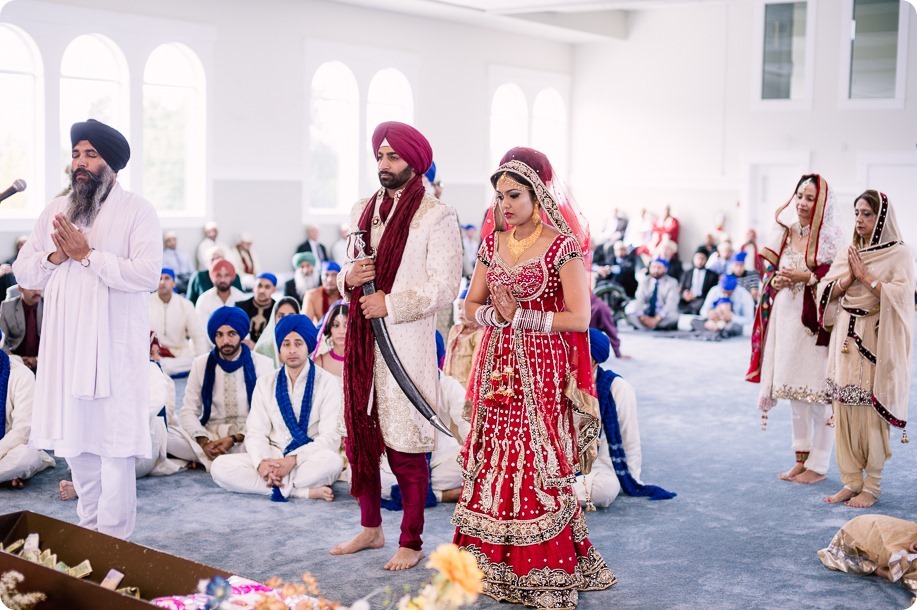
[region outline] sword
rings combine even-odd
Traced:
[[[384,318],[372,318],[370,322],[378,346],[386,364],[401,389],[413,405],[433,427],[447,435],[453,436],[426,400],[408,374],[403,364],[394,349]],[[362,260],[374,260],[375,254],[366,253],[366,245],[363,237],[364,231],[354,231],[348,235],[348,262],[353,263]],[[374,294],[376,290],[374,280],[363,283],[363,294],[368,295]]]

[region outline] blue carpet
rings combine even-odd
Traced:
[[[680,341],[622,330],[623,350],[635,359],[608,363],[635,385],[638,394],[645,480],[677,492],[677,499],[657,502],[620,496],[609,508],[587,515],[591,538],[620,580],[612,590],[582,594],[581,609],[628,608],[831,608],[868,607],[872,610],[907,608],[911,598],[904,588],[873,577],[856,577],[826,570],[816,556],[843,523],[864,511],[822,504],[821,499],[841,487],[834,463],[825,482],[807,487],[778,480],[775,474],[792,466],[788,405],[782,403],[772,412],[767,431],[762,433],[756,403],[758,387],[743,380],[750,352],[747,337],[717,342]],[[266,498],[233,494],[219,490],[205,472],[192,471],[165,478],[147,478],[138,482],[139,510],[135,542],[261,580],[275,575],[292,581],[308,570],[317,577],[324,595],[348,604],[371,591],[420,584],[431,574],[425,568],[390,574],[381,567],[396,549],[400,514],[384,512],[386,548],[344,557],[330,557],[328,548],[359,530],[359,509],[344,485],[336,484],[334,503],[300,500],[274,504]],[[885,466],[882,499],[871,511],[917,521],[917,441],[902,446],[899,432],[892,432],[894,457]],[[75,504],[57,500],[57,482],[67,474],[61,461],[57,468],[38,474],[23,491],[0,490],[0,512],[30,510],[75,523]],[[426,511],[425,549],[452,540],[451,505],[440,505]],[[483,597],[475,608],[507,608]],[[911,387],[911,404],[917,403],[917,387]]]

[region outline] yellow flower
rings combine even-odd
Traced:
[[[427,567],[436,569],[468,598],[469,602],[474,600],[484,587],[482,581],[484,574],[478,567],[474,556],[454,544],[442,544],[431,555]]]

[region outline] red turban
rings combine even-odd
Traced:
[[[212,281],[215,281],[216,273],[222,268],[226,268],[231,274],[233,280],[236,276],[236,271],[232,263],[225,259],[219,259],[211,264],[209,271],[209,275]]]
[[[411,126],[400,122],[390,121],[379,124],[374,131],[372,138],[373,152],[376,153],[384,140],[410,165],[416,174],[424,174],[430,168],[433,158],[432,148],[428,141],[418,130]]]

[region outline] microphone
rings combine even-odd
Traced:
[[[21,179],[17,179],[11,186],[0,194],[0,202],[1,202],[11,196],[26,189],[27,185],[25,181]]]

